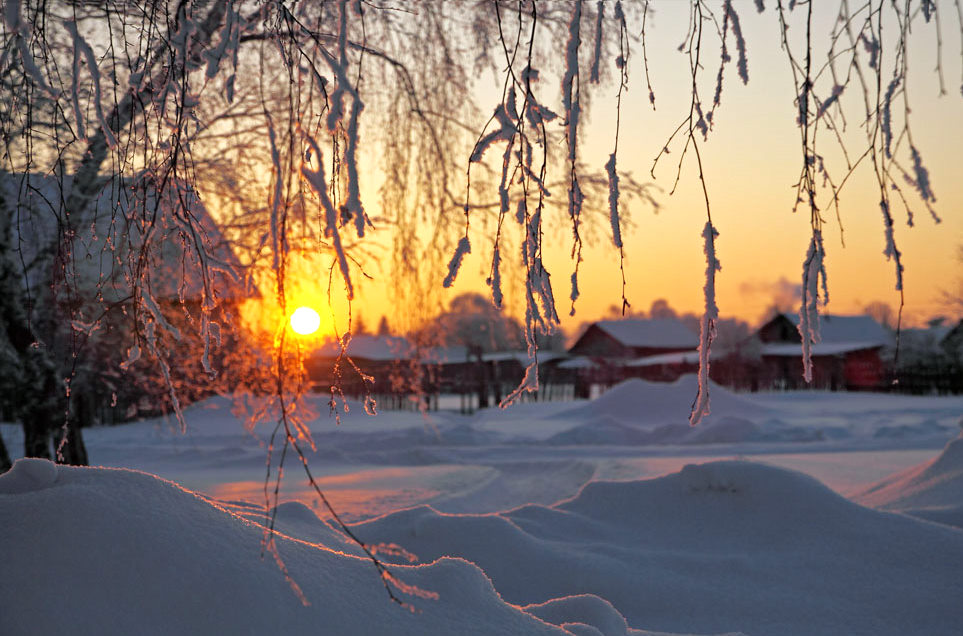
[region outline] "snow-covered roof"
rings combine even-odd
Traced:
[[[823,356],[840,355],[856,351],[880,348],[884,344],[868,342],[822,342],[811,345],[811,356]],[[778,357],[802,357],[801,343],[769,343],[762,346],[760,355]]]
[[[939,352],[941,348],[940,346],[943,341],[952,330],[952,327],[941,325],[924,328],[910,328],[902,329],[900,335],[900,345],[902,350],[912,349],[933,354]]]
[[[405,338],[399,337],[360,334],[352,337],[349,342],[347,349],[347,353],[350,357],[375,361],[389,361],[405,359],[409,358],[412,347],[411,343]],[[318,355],[325,357],[337,357],[341,352],[341,347],[339,341],[331,341],[324,344],[318,351]]]
[[[558,364],[558,368],[565,369],[572,369],[593,368],[598,365],[588,357],[580,356],[575,356]]]
[[[640,367],[664,365],[680,365],[684,364],[697,365],[699,362],[699,354],[696,350],[689,352],[681,352],[642,357],[628,362],[625,366],[634,367]]]
[[[527,350],[519,350],[517,351],[504,351],[485,353],[482,356],[483,360],[496,362],[513,360],[526,367],[532,360],[529,356]],[[538,362],[543,363],[553,360],[563,355],[556,352],[548,351],[538,351]]]
[[[469,360],[469,353],[467,347],[460,345],[453,345],[449,346],[441,346],[431,347],[422,351],[421,358],[422,362],[432,364],[463,363]]]
[[[819,321],[820,342],[824,344],[831,343],[861,343],[865,344],[864,348],[889,344],[892,339],[891,335],[884,327],[871,317],[867,315],[845,315],[820,314]],[[795,314],[785,316],[797,327],[799,323],[799,316]]]
[[[689,347],[696,348],[699,343],[698,336],[691,331],[684,323],[676,319],[625,319],[623,320],[604,320],[593,323],[599,328],[622,344],[631,347],[659,347],[666,348]]]
[[[77,231],[72,242],[74,271],[77,286],[91,294],[97,289],[109,303],[129,297],[132,284],[149,286],[150,295],[156,299],[200,299],[203,294],[204,281],[201,277],[199,257],[203,257],[215,279],[214,287],[217,297],[236,299],[249,295],[231,276],[241,274],[241,265],[219,228],[195,192],[184,184],[171,184],[159,203],[160,208],[170,207],[175,196],[187,210],[153,217],[148,213],[158,205],[156,193],[136,185],[136,178],[108,182],[90,205],[89,214],[80,219],[76,213],[70,220]],[[21,250],[30,285],[47,284],[44,264],[33,262],[62,232],[61,228],[67,216],[64,207],[73,183],[66,177],[62,182],[53,176],[33,174],[25,175],[0,172],[0,196],[6,199],[6,213],[10,215],[13,245]],[[139,251],[149,234],[146,269],[139,273],[134,271],[139,264],[131,261],[128,254]],[[201,255],[194,247],[201,245]]]
[[[441,346],[419,349],[408,339],[402,336],[387,336],[364,334],[359,334],[352,337],[348,344],[347,353],[351,358],[382,362],[410,360],[418,356],[421,362],[429,364],[463,363],[469,360],[468,349],[463,346]],[[335,340],[324,344],[316,351],[315,356],[335,358],[341,353],[341,344]]]

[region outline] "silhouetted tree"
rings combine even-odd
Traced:
[[[895,330],[897,319],[893,310],[889,304],[879,301],[875,301],[868,304],[864,307],[864,313],[871,317],[884,327],[890,330]]]
[[[377,331],[377,336],[391,336],[391,330],[386,316],[382,315],[379,321]]]
[[[449,304],[448,310],[442,313],[426,327],[435,335],[436,343],[447,345],[460,345],[483,352],[516,350],[524,345],[523,329],[518,321],[507,315],[492,303],[490,299],[476,292],[468,292],[456,296]]]

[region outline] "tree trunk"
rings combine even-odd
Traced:
[[[8,370],[11,375],[8,382],[17,394],[13,402],[14,410],[23,427],[24,439],[24,456],[51,459],[50,444],[51,404],[56,401],[56,373],[47,352],[38,345],[21,300],[23,291],[18,280],[18,273],[13,265],[10,221],[13,217],[3,191],[0,191],[0,326],[18,360],[17,368]]]
[[[24,434],[24,456],[53,459],[51,451],[51,432],[63,418],[64,410],[60,406],[63,393],[56,367],[46,347],[41,345],[31,345],[20,351],[23,368],[19,397],[18,411]]]
[[[0,435],[0,474],[4,473],[11,468],[12,464],[11,460],[5,445],[2,435]]]
[[[83,428],[90,426],[94,423],[96,417],[93,401],[88,391],[82,390],[73,394],[70,403],[70,415],[67,428],[60,426],[54,432],[54,438],[55,448],[60,450],[57,461],[66,465],[85,466],[89,465],[88,456],[82,434]]]
[[[469,354],[476,358],[475,367],[475,373],[476,387],[478,398],[478,409],[488,408],[489,404],[489,395],[487,378],[488,372],[486,364],[483,358],[483,352],[480,346],[472,345],[469,348]]]
[[[26,422],[23,426],[24,434],[24,456],[45,459],[53,461],[53,457],[51,451],[49,431],[39,427],[27,425]]]
[[[24,456],[41,458],[52,460],[50,444],[50,436],[49,425],[42,416],[40,421],[34,416],[35,414],[21,416],[22,425],[24,437]]]
[[[59,448],[60,452],[57,461],[62,464],[80,466],[85,466],[89,465],[87,451],[82,436],[80,422],[73,418],[66,428],[66,430],[62,427],[56,429],[54,437],[55,448]]]

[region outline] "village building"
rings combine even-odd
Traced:
[[[960,319],[955,326],[947,329],[947,331],[940,340],[940,346],[944,353],[958,364],[963,365],[963,319]]]
[[[942,318],[933,319],[926,327],[904,329],[900,331],[898,356],[894,350],[892,362],[894,381],[893,388],[902,392],[917,394],[935,393],[939,394],[956,393],[963,393],[963,319],[956,324],[946,324]]]
[[[398,336],[360,334],[351,337],[344,351],[337,340],[328,341],[311,354],[306,363],[308,376],[314,390],[326,392],[334,385],[346,396],[357,398],[372,396],[382,408],[396,409],[419,408],[436,409],[440,395],[462,396],[462,410],[495,406],[522,382],[529,360],[527,351],[504,351],[484,352],[460,345],[438,346],[420,346],[410,339]],[[560,390],[555,366],[560,354],[541,350],[538,354],[541,395],[535,398],[549,399]]]
[[[568,372],[574,384],[576,397],[589,397],[594,385],[609,386],[633,377],[656,381],[673,381],[685,373],[693,372],[693,361],[699,342],[698,336],[677,318],[605,320],[592,323],[569,349],[570,359],[558,364],[559,369]],[[698,359],[694,358],[694,367],[698,368]]]
[[[778,314],[757,330],[757,337],[762,342],[759,388],[787,390],[807,388],[833,390],[873,390],[885,388],[887,372],[882,353],[893,341],[892,334],[872,318],[865,316],[819,315],[819,341],[811,343],[811,355],[813,370],[812,382],[807,384],[803,378],[802,339],[798,328],[799,320],[797,315]]]

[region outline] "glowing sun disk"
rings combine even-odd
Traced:
[[[290,323],[293,330],[300,335],[310,335],[319,329],[321,320],[318,313],[312,308],[301,306],[293,312],[290,318]]]

